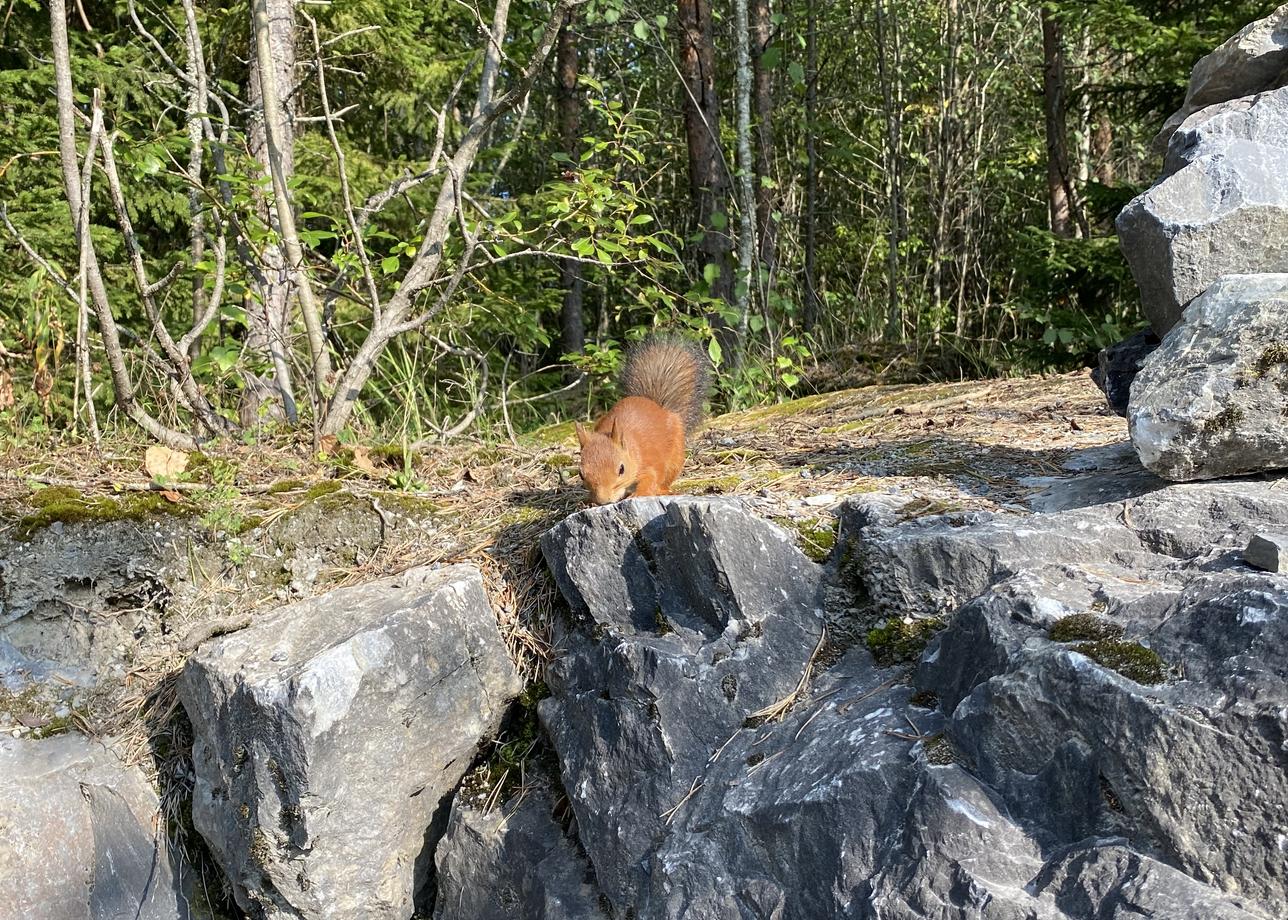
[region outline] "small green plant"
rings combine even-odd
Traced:
[[[884,667],[915,660],[920,657],[931,640],[946,624],[942,618],[933,617],[924,619],[914,619],[890,618],[882,625],[869,631],[866,638],[867,645],[877,663]]]
[[[212,531],[233,534],[240,532],[243,524],[243,517],[237,507],[237,503],[243,496],[237,485],[238,468],[234,464],[221,459],[215,458],[210,461],[209,469],[211,482],[211,487],[204,492],[201,499],[205,510],[200,519],[201,524]]]

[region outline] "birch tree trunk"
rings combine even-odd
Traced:
[[[761,267],[768,277],[772,289],[777,257],[777,222],[774,216],[776,198],[772,171],[774,155],[774,125],[773,70],[765,65],[764,56],[773,38],[771,0],[752,0],[751,16],[756,132],[755,137],[756,169],[757,226]]]
[[[247,302],[248,346],[251,351],[268,356],[273,368],[275,382],[282,393],[289,415],[294,412],[294,391],[290,361],[291,302],[293,287],[290,267],[282,247],[271,240],[260,249],[257,259],[262,271],[261,279],[254,284],[253,299]],[[266,10],[271,61],[282,110],[279,145],[282,171],[288,176],[294,175],[295,20],[293,0],[262,0]],[[271,184],[272,169],[260,74],[260,44],[257,40],[255,19],[260,0],[252,0],[249,48],[249,104],[253,112],[247,136],[249,152],[258,165],[262,184]],[[276,215],[268,200],[261,194],[256,202],[260,220],[280,234],[281,228]]]
[[[739,276],[735,291],[740,337],[746,337],[755,265],[757,225],[757,202],[754,188],[755,164],[753,159],[751,136],[752,132],[751,111],[752,80],[748,0],[735,0],[737,115],[737,144],[739,205],[741,226],[738,240]]]

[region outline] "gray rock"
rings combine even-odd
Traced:
[[[1263,146],[1283,148],[1288,145],[1288,88],[1222,102],[1197,111],[1184,120],[1169,141],[1162,177],[1167,177],[1205,155],[1222,153],[1234,141],[1249,141]]]
[[[1110,844],[1088,848],[1079,848],[1054,861],[1040,873],[1033,886],[1044,902],[1050,900],[1069,918],[1096,918],[1100,920],[1134,920],[1141,917],[1157,917],[1169,920],[1251,920],[1265,915],[1250,910],[1162,863],[1122,846]]]
[[[1240,139],[1226,142],[1218,152],[1204,154],[1130,202],[1116,220],[1120,242],[1141,293],[1143,311],[1156,333],[1163,335],[1177,323],[1185,306],[1223,275],[1275,271],[1288,265],[1288,185],[1281,180],[1288,172],[1288,149]]]
[[[0,638],[29,658],[54,662],[92,674],[96,681],[108,676],[115,665],[124,664],[117,647],[155,636],[162,631],[161,623],[169,595],[170,565],[176,555],[169,542],[185,543],[187,533],[176,533],[169,518],[165,531],[145,523],[118,521],[95,526],[77,526],[60,535],[47,529],[37,533],[30,542],[0,547]]]
[[[1244,552],[1244,559],[1250,565],[1268,572],[1280,574],[1288,574],[1288,534],[1258,534],[1253,537]]]
[[[538,779],[525,786],[520,795],[491,812],[466,804],[459,794],[453,804],[446,831],[435,852],[437,895],[434,917],[456,920],[606,920],[595,888],[586,881],[592,875],[587,859],[553,815],[557,795]]]
[[[426,839],[433,814],[464,773],[481,740],[494,732],[506,706],[520,688],[476,568],[418,568],[399,576],[336,591],[280,609],[246,629],[205,643],[184,669],[180,693],[194,730],[194,822],[230,879],[239,904],[268,918],[408,918],[434,842]]]
[[[1097,367],[1092,369],[1091,376],[1096,385],[1105,393],[1108,406],[1117,414],[1126,417],[1131,383],[1134,379],[1143,360],[1158,346],[1160,339],[1151,329],[1144,329],[1125,339],[1098,352]]]
[[[915,696],[899,670],[881,671],[862,647],[849,650],[778,723],[732,720],[709,692],[713,666],[741,681],[766,668],[766,640],[781,641],[775,619],[812,621],[813,587],[786,605],[763,585],[793,586],[798,562],[761,523],[726,502],[641,500],[577,515],[547,534],[543,547],[578,622],[565,634],[542,719],[555,743],[580,837],[616,914],[646,919],[724,920],[731,917],[1040,920],[1144,916],[1263,920],[1283,914],[1284,866],[1278,857],[1288,782],[1281,765],[1288,687],[1281,648],[1288,639],[1288,597],[1271,575],[1249,575],[1236,556],[1249,531],[1288,511],[1268,483],[1168,487],[1073,512],[900,521],[900,499],[868,496],[845,509],[843,554],[881,560],[895,579],[870,581],[869,605],[900,613],[919,590],[943,600],[958,580],[964,603],[918,665]],[[1142,686],[1047,633],[1061,618],[1089,612],[1130,641],[1148,641],[1164,661],[1162,686]],[[765,612],[762,635],[717,662],[708,647],[722,618],[708,611],[735,598],[745,605],[726,616],[743,620],[757,603]],[[808,632],[789,647],[803,656]],[[681,624],[658,636],[659,622]]]
[[[877,610],[924,618],[944,615],[1019,569],[1035,567],[1056,559],[1067,562],[1139,556],[1143,550],[1138,537],[1112,515],[1099,510],[1073,510],[1059,514],[1023,516],[977,512],[929,516],[901,522],[888,498],[861,496],[843,505],[841,531],[844,542],[845,574],[851,579],[855,591]],[[892,505],[913,504],[905,499]]]
[[[578,623],[557,642],[568,651],[549,670],[550,697],[541,704],[540,715],[560,762],[562,778],[578,822],[579,835],[594,864],[600,888],[619,912],[628,909],[648,887],[647,858],[666,834],[667,814],[699,783],[709,758],[752,714],[790,695],[798,684],[822,633],[821,567],[804,557],[785,532],[728,501],[697,499],[636,499],[575,514],[543,536],[542,549]]]
[[[1288,321],[1288,275],[1251,275],[1222,278],[1186,309],[1183,319],[1144,364],[1133,386],[1129,420],[1131,439],[1144,466],[1164,478],[1182,481],[1244,474],[1288,467]]]
[[[177,887],[166,840],[156,834],[160,802],[139,768],[125,766],[109,744],[73,734],[41,740],[0,739],[0,886],[4,892],[0,915],[5,920],[183,920],[189,916],[187,903]]]
[[[1288,683],[1280,649],[1288,633],[1288,598],[1269,576],[1247,576],[1236,568],[1200,576],[1182,590],[1158,582],[1149,591],[1115,589],[1111,579],[1086,584],[1087,595],[1099,597],[1100,617],[1126,631],[1123,641],[1136,650],[1146,641],[1168,667],[1165,683],[1143,685],[1080,652],[1077,644],[1051,642],[1046,628],[1068,594],[1067,578],[1055,574],[999,587],[963,609],[929,651],[918,673],[918,685],[935,692],[951,718],[947,734],[975,775],[1000,795],[1009,814],[1019,817],[1046,847],[1071,846],[1083,838],[1121,836],[1138,852],[1153,852],[1194,881],[1216,887],[1188,902],[1190,914],[1155,907],[1156,916],[1200,916],[1196,906],[1224,891],[1227,908],[1278,917],[1288,908],[1288,872],[1280,855],[1281,829],[1288,818],[1288,775],[1283,771],[1281,743],[1288,728]],[[1114,886],[1080,875],[1073,883],[1092,904]],[[1085,901],[1064,899],[1067,909]]]
[[[1208,106],[1282,86],[1288,81],[1288,5],[1283,5],[1266,17],[1249,24],[1196,64],[1192,71],[1183,107],[1168,119],[1158,138],[1160,145],[1165,146],[1174,131],[1192,114]]]

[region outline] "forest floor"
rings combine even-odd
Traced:
[[[471,562],[482,568],[505,637],[524,676],[536,677],[549,653],[549,627],[556,603],[555,589],[537,555],[540,533],[586,502],[576,476],[576,444],[571,421],[499,444],[452,444],[409,455],[395,447],[329,444],[322,454],[298,443],[227,445],[187,459],[186,471],[157,476],[146,471],[143,442],[60,448],[10,447],[0,460],[0,544],[23,541],[73,521],[170,516],[205,548],[182,560],[188,589],[168,613],[170,640],[141,651],[124,686],[84,715],[82,730],[118,732],[143,721],[145,710],[174,705],[172,694],[156,692],[174,676],[198,638],[228,621],[299,597],[436,562]],[[1124,440],[1126,422],[1105,410],[1103,396],[1083,371],[1067,375],[929,385],[877,386],[835,392],[714,418],[697,438],[677,493],[743,496],[755,511],[792,529],[806,552],[822,559],[836,538],[830,511],[851,494],[879,491],[915,492],[926,514],[954,510],[1027,510],[1022,503],[1075,452]],[[310,567],[296,563],[305,547],[315,553]]]

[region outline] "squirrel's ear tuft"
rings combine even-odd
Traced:
[[[579,422],[575,422],[575,429],[579,444],[583,448],[585,447],[587,442],[589,439],[589,433],[585,427]]]
[[[623,435],[617,424],[618,423],[615,417],[609,432],[609,436],[613,443],[620,448],[624,446]]]

